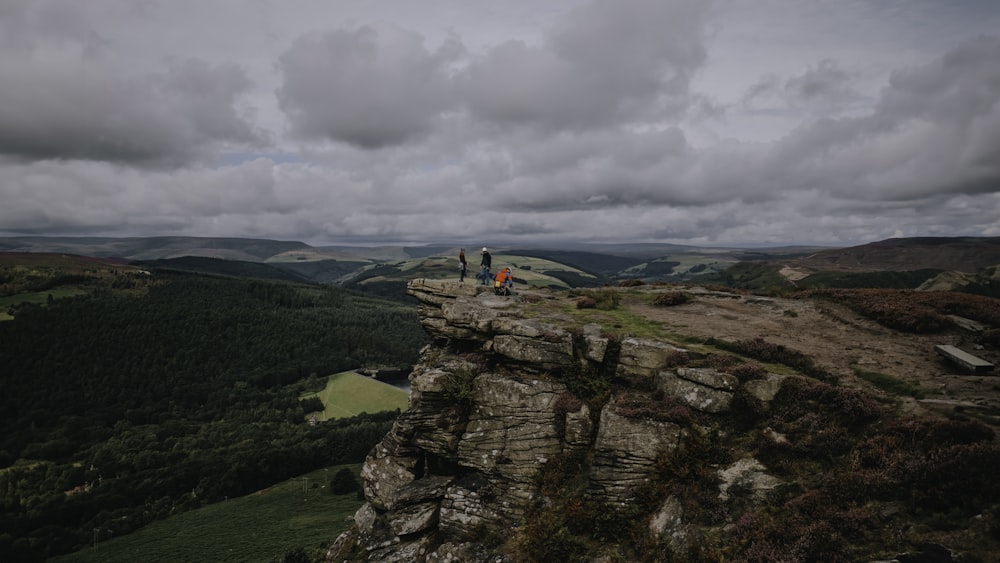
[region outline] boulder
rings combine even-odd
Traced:
[[[565,430],[563,438],[565,442],[566,446],[573,448],[587,447],[590,443],[593,432],[593,426],[591,418],[591,412],[589,408],[586,404],[582,404],[578,411],[565,413]]]
[[[583,354],[586,359],[599,364],[604,362],[610,340],[606,337],[602,336],[602,329],[600,325],[594,324],[587,324],[582,328],[583,340]]]
[[[669,496],[663,503],[650,521],[649,528],[652,535],[656,538],[668,544],[674,551],[679,551],[687,537],[687,530],[683,518],[684,512],[680,501],[674,496]]]
[[[682,432],[678,425],[670,422],[628,418],[617,414],[609,403],[601,412],[587,494],[611,503],[625,503],[631,500],[636,488],[650,478],[660,455],[670,452],[679,445]]]
[[[414,456],[401,455],[400,451],[392,447],[393,440],[388,436],[376,445],[366,459],[361,471],[365,496],[369,503],[381,510],[385,510],[392,506],[393,499],[398,490],[415,479],[414,469],[418,459]]]
[[[780,389],[783,382],[788,376],[772,373],[768,373],[767,377],[762,380],[755,380],[747,381],[743,386],[746,391],[752,396],[765,403],[770,403],[777,394]]]
[[[482,541],[482,530],[491,530],[498,533],[523,516],[523,505],[521,501],[514,502],[504,484],[501,480],[480,474],[471,474],[449,486],[441,503],[439,521],[439,531],[447,537],[473,541]]]
[[[474,542],[446,542],[440,546],[433,552],[428,554],[426,563],[514,563],[511,559],[490,549],[485,548],[482,543]]]
[[[622,340],[617,368],[619,376],[642,376],[651,377],[659,370],[665,368],[669,358],[679,353],[687,353],[687,350],[662,342],[653,340],[629,337]]]
[[[439,502],[426,502],[400,507],[389,511],[386,515],[387,522],[394,535],[398,537],[414,534],[437,526],[438,522]]]
[[[472,411],[469,415],[467,426],[458,447],[458,462],[461,466],[489,473],[494,472],[510,480],[530,485],[541,464],[560,451],[560,434],[557,428],[557,417],[552,405],[557,397],[566,391],[563,385],[555,382],[534,379],[518,380],[496,374],[484,374],[475,379]]]
[[[729,466],[718,471],[720,480],[719,489],[719,499],[728,500],[730,496],[730,491],[734,486],[750,491],[751,498],[756,501],[764,501],[769,493],[783,482],[780,479],[766,473],[766,467],[752,456],[738,460]]]
[[[728,410],[736,388],[740,382],[735,376],[709,369],[678,368],[674,370],[657,371],[654,379],[656,387],[661,390],[667,395],[674,397],[689,406],[700,411],[710,413],[720,413]]]
[[[537,373],[573,365],[573,355],[572,340],[562,341],[550,341],[512,335],[496,335],[493,340],[493,351],[511,360],[525,364],[529,370]]]
[[[412,445],[451,461],[457,460],[457,447],[462,434],[465,430],[467,420],[461,405],[457,403],[454,394],[463,384],[471,387],[474,365],[449,357],[441,357],[434,367],[415,369],[411,375],[410,409],[397,420],[397,425],[408,424],[412,427]]]

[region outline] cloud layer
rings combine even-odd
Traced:
[[[215,235],[298,239],[315,243],[452,241],[467,246],[479,241],[663,241],[700,244],[860,243],[900,234],[1000,236],[1000,41],[1000,7],[973,1],[948,9],[920,0],[886,13],[886,3],[858,2],[829,14],[824,3],[766,0],[756,12],[743,3],[678,0],[561,1],[550,4],[431,1],[424,4],[304,1],[292,14],[280,2],[156,2],[13,0],[0,9],[0,234]],[[913,34],[931,29],[933,41]]]

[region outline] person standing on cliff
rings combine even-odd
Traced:
[[[482,269],[478,277],[481,277],[483,285],[488,285],[492,277],[490,271],[492,262],[492,258],[486,247],[483,246],[481,264]]]
[[[467,262],[465,254],[465,249],[461,247],[459,256],[460,264],[460,283],[464,283],[464,279],[467,271]]]

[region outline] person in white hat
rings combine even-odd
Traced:
[[[492,277],[490,273],[492,262],[491,256],[486,247],[484,246],[482,250],[481,268],[482,269],[478,277],[480,277],[483,285],[488,285]]]

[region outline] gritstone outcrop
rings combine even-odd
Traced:
[[[580,321],[567,292],[529,291],[502,298],[477,285],[418,279],[408,283],[408,293],[418,299],[421,324],[433,339],[412,371],[409,407],[369,455],[362,469],[365,503],[355,515],[353,525],[328,550],[328,561],[505,562],[560,559],[580,561],[695,560],[698,547],[729,534],[752,537],[750,530],[767,528],[766,521],[742,520],[740,515],[767,502],[788,483],[769,465],[791,450],[822,461],[826,448],[842,453],[850,430],[877,420],[879,407],[852,390],[833,391],[800,375],[778,375],[756,365],[732,369],[665,339],[633,336],[610,316],[606,323]],[[840,531],[814,527],[809,542],[798,547],[807,558],[835,546],[847,553]],[[809,389],[819,389],[845,426],[827,423],[820,412],[828,407],[806,396]],[[781,417],[768,418],[783,390],[792,387]],[[766,559],[769,543],[746,547]],[[822,497],[799,493],[800,505]],[[860,519],[870,513],[844,511]],[[779,453],[759,460],[757,453]]]
[[[408,293],[418,298],[421,323],[436,342],[423,351],[421,361],[412,371],[410,406],[370,454],[362,470],[366,503],[355,515],[355,526],[337,540],[330,557],[370,561],[504,561],[500,545],[522,522],[528,510],[544,499],[539,483],[540,474],[551,460],[574,453],[587,464],[581,494],[614,508],[634,503],[637,490],[655,473],[658,460],[682,444],[688,428],[675,422],[630,413],[610,396],[597,413],[563,381],[586,371],[591,377],[648,379],[645,395],[661,397],[664,393],[701,412],[724,412],[741,385],[735,377],[711,370],[667,367],[671,358],[688,351],[664,342],[630,337],[617,341],[592,324],[575,329],[568,319],[531,318],[532,305],[523,298],[497,297],[474,285],[420,279],[409,282]],[[653,522],[656,534],[682,536],[683,516],[661,516]],[[757,462],[761,479],[753,480],[751,486],[774,487],[774,482]],[[668,515],[675,502],[669,502],[661,512]]]

